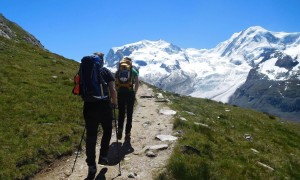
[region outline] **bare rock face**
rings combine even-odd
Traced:
[[[44,47],[40,42],[39,40],[38,40],[32,35],[23,29],[18,25],[16,23],[12,22],[4,17],[1,13],[0,16],[0,36],[13,40],[17,42],[23,42],[28,43],[41,48],[44,49]]]
[[[4,22],[2,16],[0,16],[0,36],[2,36],[6,38],[11,39],[11,37],[16,36],[13,32]]]

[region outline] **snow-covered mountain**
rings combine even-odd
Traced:
[[[263,80],[271,83],[262,83],[270,85],[264,92],[271,92],[274,83],[285,82],[290,82],[286,87],[285,91],[291,91],[295,92],[296,90],[290,90],[291,84],[295,85],[299,90],[300,82],[300,33],[272,32],[258,26],[254,26],[240,32],[233,34],[230,39],[221,43],[216,47],[212,49],[192,49],[194,48],[183,49],[163,40],[153,41],[145,40],[119,47],[112,48],[108,53],[106,65],[114,70],[121,57],[128,56],[134,60],[134,64],[139,67],[141,79],[160,88],[181,94],[210,99],[248,107],[249,100],[253,101],[252,96],[244,92],[255,86],[255,82]],[[300,98],[295,104],[294,112],[300,112]],[[294,98],[300,97],[300,92],[297,91]],[[249,107],[260,110],[262,108],[253,107]],[[261,100],[257,95],[255,100]],[[257,94],[263,93],[253,90]],[[283,97],[284,92],[280,91]],[[246,90],[244,85],[248,85]]]

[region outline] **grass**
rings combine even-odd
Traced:
[[[167,170],[159,175],[157,179],[193,179],[197,180],[202,179],[300,179],[300,124],[287,121],[281,120],[276,117],[271,115],[220,103],[209,100],[175,95],[168,93],[164,93],[171,101],[170,107],[178,112],[174,121],[174,130],[178,132],[183,132],[175,148],[167,166]],[[196,153],[190,150],[183,150],[186,145],[196,149],[201,153]],[[262,166],[261,163],[271,167],[274,171]],[[209,126],[207,127],[195,124],[195,123],[201,123]],[[187,121],[180,120],[183,116]],[[245,137],[247,136],[251,137],[248,141]]]
[[[56,159],[66,155],[70,155],[76,148],[81,137],[84,123],[82,115],[82,100],[70,93],[73,87],[73,78],[78,68],[78,63],[60,56],[20,41],[17,43],[0,36],[0,101],[1,105],[0,112],[0,179],[28,179]],[[300,179],[300,125],[295,123],[281,120],[271,115],[220,103],[205,99],[200,99],[168,93],[163,94],[171,100],[170,107],[178,112],[174,121],[174,130],[180,134],[180,138],[168,163],[167,170],[160,174],[157,179]],[[274,171],[262,166],[258,163],[262,163],[274,169]],[[195,153],[194,149],[185,149],[182,147],[192,147],[200,153]],[[205,123],[208,127],[203,126],[194,123]],[[183,116],[187,121],[180,120]],[[245,136],[251,137],[248,141]]]
[[[16,43],[0,36],[0,95],[0,101],[1,105],[0,112],[0,179],[27,179],[40,170],[55,159],[71,154],[74,150],[80,139],[84,123],[82,116],[82,103],[79,97],[74,96],[71,92],[73,85],[73,77],[76,72],[78,67],[78,63],[28,44],[20,42]]]

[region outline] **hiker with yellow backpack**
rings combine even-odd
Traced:
[[[120,60],[119,64],[118,69],[115,75],[116,79],[115,83],[117,92],[118,104],[119,113],[118,120],[118,124],[117,137],[120,141],[122,139],[123,129],[124,127],[125,113],[127,116],[125,131],[125,141],[130,141],[131,135],[132,122],[132,118],[135,100],[135,97],[139,87],[139,80],[138,78],[139,74],[138,69],[135,68],[132,64],[132,59],[128,57],[126,57],[121,60]]]

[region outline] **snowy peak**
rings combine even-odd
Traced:
[[[139,67],[140,78],[144,81],[165,90],[191,96],[212,99],[212,100],[233,103],[240,103],[241,106],[255,108],[257,104],[269,104],[267,109],[263,110],[267,112],[272,108],[272,112],[289,111],[298,111],[285,104],[283,109],[279,109],[280,105],[276,106],[276,102],[286,102],[286,104],[295,104],[293,95],[297,94],[295,89],[299,89],[300,81],[300,33],[271,32],[259,26],[254,26],[239,32],[235,33],[227,40],[221,43],[216,47],[212,49],[193,49],[195,48],[184,49],[163,40],[153,41],[145,40],[129,44],[119,47],[115,47],[110,50],[107,56],[106,65],[114,71],[120,59],[126,56],[131,57],[135,66]],[[278,84],[286,84],[280,82],[293,82],[292,85],[288,84],[284,87]],[[279,92],[279,96],[273,97],[274,92]]]
[[[239,32],[233,34],[230,39],[219,44],[216,48],[199,50],[194,48],[184,49],[163,40],[153,41],[145,40],[129,44],[119,47],[115,47],[110,50],[107,56],[106,65],[114,70],[119,60],[126,56],[132,57],[134,63],[140,70],[140,74],[142,79],[147,82],[163,89],[183,94],[212,99],[223,102],[227,102],[229,98],[246,80],[251,69],[255,69],[263,77],[269,80],[281,81],[293,77],[300,78],[295,76],[299,68],[300,48],[300,33],[271,32],[259,26],[254,26]]]
[[[154,41],[144,40],[145,41],[141,41],[142,45],[144,45],[144,48],[151,51],[151,50],[156,49],[156,51],[152,51],[153,54],[166,53],[170,54],[170,55],[178,53],[180,50],[181,52],[181,48],[178,47],[170,43],[163,40]],[[132,46],[134,45],[133,43]]]
[[[238,55],[242,55],[242,56],[249,51],[254,49],[266,47],[270,46],[270,42],[275,42],[279,40],[275,37],[269,32],[263,28],[259,26],[254,26],[238,33],[233,34],[230,39],[222,43],[217,46],[215,52],[219,53],[222,57],[228,57],[234,54]]]
[[[241,63],[245,62],[253,67],[260,63],[262,59],[265,59],[266,55],[274,52],[275,51],[280,51],[285,54],[295,58],[300,55],[299,44],[300,46],[300,33],[271,32],[259,26],[254,26],[238,33],[233,34],[230,39],[221,43],[215,48],[210,51],[224,58],[228,58],[232,61]]]
[[[161,49],[166,51],[175,52],[180,50],[180,48],[170,43],[160,39],[161,40],[156,41],[144,40],[134,43],[129,44],[119,47],[114,47],[111,49],[115,52],[117,52],[123,49],[132,49],[137,50],[145,48],[149,49],[152,48],[156,48]]]
[[[107,62],[106,62],[109,67],[113,67],[116,66],[117,62],[121,59],[126,56],[130,56],[133,59],[137,66],[143,66],[150,63],[151,64],[161,63],[162,62],[174,64],[173,62],[176,55],[181,53],[182,49],[170,43],[163,40],[153,41],[145,40],[134,43],[129,44],[119,47],[115,47],[110,50],[107,56]]]

